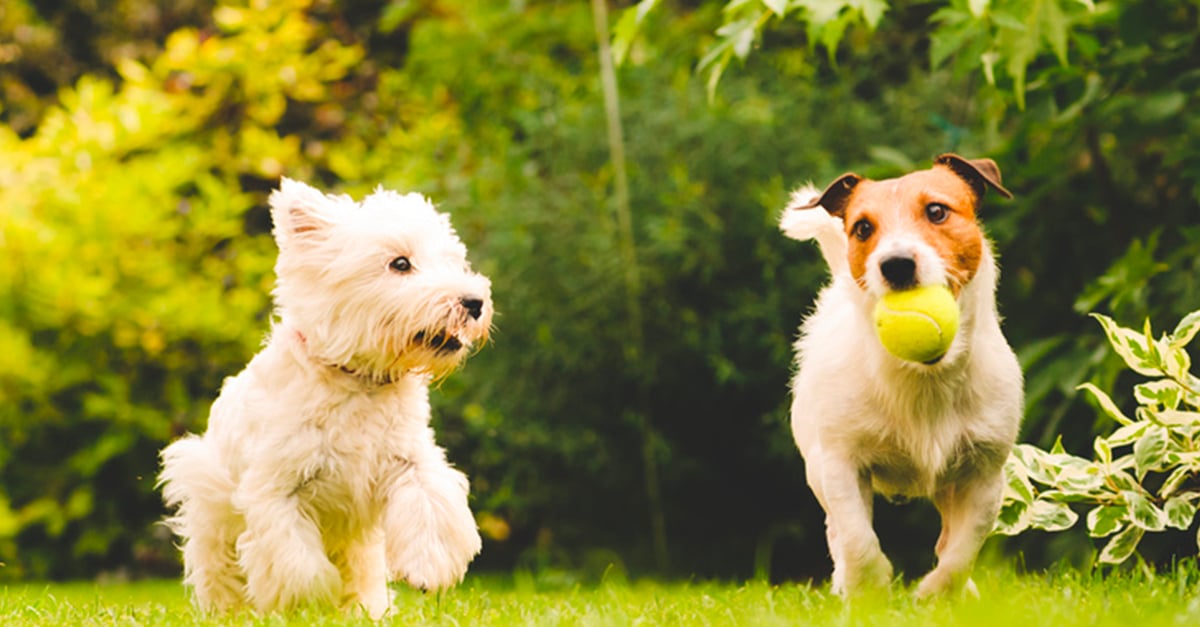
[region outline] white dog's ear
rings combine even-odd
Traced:
[[[333,223],[337,200],[304,183],[284,177],[281,181],[280,188],[272,192],[269,198],[272,219],[274,226],[273,233],[280,248],[312,238],[321,236]]]

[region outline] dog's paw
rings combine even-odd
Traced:
[[[874,558],[859,564],[851,568],[840,566],[835,567],[832,579],[832,590],[835,594],[846,598],[869,592],[888,588],[891,583],[893,572],[892,566],[885,556],[880,554]]]
[[[979,599],[979,591],[971,578],[955,577],[952,573],[936,568],[921,579],[913,595],[919,600],[923,600],[941,596],[948,596],[959,592],[963,597]]]
[[[247,575],[246,588],[249,598],[257,610],[266,612],[292,608],[310,604],[334,604],[341,594],[342,584],[340,573],[322,552],[296,549],[291,551],[276,553],[272,555],[254,555],[254,561],[243,560]]]
[[[397,576],[416,588],[426,591],[441,590],[461,583],[470,563],[482,548],[482,541],[472,519],[470,527],[460,526],[456,529],[443,529],[427,542],[419,545],[415,542],[408,545],[396,557]]]

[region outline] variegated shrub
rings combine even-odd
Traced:
[[[1079,386],[1093,395],[1104,413],[1119,424],[1114,432],[1095,438],[1093,460],[1066,453],[1060,439],[1048,452],[1026,443],[1016,446],[1006,465],[1007,490],[995,532],[1012,536],[1032,527],[1057,532],[1073,526],[1079,516],[1071,505],[1090,507],[1085,520],[1091,537],[1110,537],[1097,559],[1101,563],[1121,563],[1131,556],[1145,533],[1171,528],[1189,530],[1200,502],[1200,379],[1190,373],[1191,362],[1186,346],[1200,331],[1200,310],[1187,315],[1172,332],[1154,340],[1148,320],[1141,332],[1121,327],[1104,315],[1093,314],[1103,327],[1111,345],[1133,371],[1153,379],[1135,386],[1134,395],[1138,405],[1134,418],[1127,417],[1106,393],[1090,383]]]

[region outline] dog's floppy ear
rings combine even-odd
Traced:
[[[998,166],[993,160],[984,158],[969,160],[952,153],[946,153],[936,157],[935,164],[944,165],[969,184],[976,193],[977,198],[982,198],[987,188],[992,188],[1006,198],[1013,198],[1012,193],[1001,185],[1001,174]]]
[[[820,196],[811,201],[806,205],[789,207],[789,209],[807,209],[819,206],[824,208],[828,213],[839,218],[844,216],[845,208],[854,189],[863,178],[853,173],[845,173],[828,186]]]
[[[322,234],[333,222],[331,211],[334,200],[307,184],[284,177],[281,181],[280,188],[272,192],[269,198],[272,221],[274,225],[273,233],[280,248]]]

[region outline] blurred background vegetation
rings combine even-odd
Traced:
[[[1086,454],[1097,419],[1073,387],[1088,379],[1126,399],[1129,385],[1086,311],[1101,311],[1130,326],[1148,316],[1167,329],[1200,299],[1200,4],[1194,0],[1000,0],[804,2],[659,1],[631,31],[630,3],[609,3],[622,63],[617,69],[634,255],[625,250],[601,84],[595,8],[584,1],[485,0],[75,1],[6,0],[0,7],[0,543],[0,579],[172,575],[180,569],[154,486],[158,449],[183,431],[201,431],[222,378],[240,371],[267,329],[274,253],[265,198],[282,174],[359,196],[378,185],[427,193],[452,216],[478,270],[492,277],[498,315],[494,341],[434,393],[439,439],[472,479],[473,505],[486,538],[476,569],[527,569],[546,576],[595,577],[610,569],[666,576],[806,578],[828,575],[823,526],[787,426],[791,341],[826,272],[814,247],[783,239],[774,225],[790,188],[810,180],[822,185],[845,170],[889,177],[947,150],[997,159],[1016,200],[989,203],[982,214],[1004,266],[999,296],[1006,330],[1028,373],[1024,439],[1047,447],[1060,432],[1068,448]],[[929,565],[937,523],[931,506],[879,507],[884,547],[911,576]],[[998,541],[991,550],[1022,555],[1029,566],[1088,561],[1094,546],[1082,533]],[[1144,549],[1149,559],[1167,559],[1178,547],[1169,536]]]

